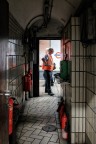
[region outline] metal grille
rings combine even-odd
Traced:
[[[22,28],[14,18],[10,12],[9,17],[9,37],[7,53],[7,68],[8,80],[9,84],[8,87],[12,92],[12,96],[15,96],[18,100],[19,104],[20,103],[22,102],[22,98],[24,94],[23,92],[22,85],[22,76],[24,75],[25,65],[25,59],[23,55],[24,52],[23,51],[24,49],[22,43],[22,35],[24,31]]]
[[[24,32],[24,30],[16,20],[10,12],[9,14],[9,38],[12,39],[17,39],[22,40],[22,35]]]

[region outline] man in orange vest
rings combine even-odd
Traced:
[[[52,72],[54,68],[54,65],[52,55],[54,52],[53,48],[49,48],[48,51],[48,55],[47,53],[43,59],[42,57],[43,65],[44,72],[45,82],[45,93],[49,93],[47,94],[52,96],[55,94],[52,93],[51,86],[51,82]]]

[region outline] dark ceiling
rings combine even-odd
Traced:
[[[64,27],[67,23],[71,16],[74,16],[74,14],[77,10],[82,0],[47,0],[7,0],[9,3],[9,10],[12,14],[14,17],[22,27],[24,29],[25,29],[27,25],[28,29],[30,26],[34,28],[34,27],[38,29],[38,36],[41,36],[41,32],[43,37],[43,35],[51,36],[49,35],[53,36],[57,34],[57,35],[61,34],[62,29],[64,29]]]

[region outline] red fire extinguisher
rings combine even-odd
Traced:
[[[28,72],[31,76],[31,80],[32,78],[32,70],[30,68]]]
[[[12,98],[9,98],[9,135],[12,134],[13,128],[13,104],[14,102]]]
[[[60,117],[60,122],[62,126],[62,118],[64,111],[64,105],[62,105],[59,113]]]
[[[32,85],[32,70],[30,68],[28,73],[30,74],[31,78],[31,87]]]
[[[26,92],[31,90],[32,83],[31,76],[29,73],[27,74],[23,77],[23,90],[26,91]]]
[[[62,131],[62,137],[67,140],[68,138],[68,131],[65,129],[67,129],[68,119],[65,113],[64,114],[62,117],[62,121],[61,125]]]

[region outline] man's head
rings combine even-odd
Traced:
[[[49,54],[53,54],[54,53],[54,49],[53,48],[49,48],[48,51]]]

